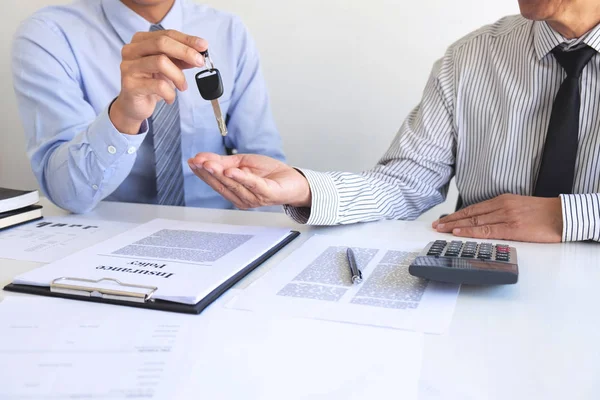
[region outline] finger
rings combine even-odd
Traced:
[[[161,74],[166,78],[175,84],[175,85],[179,90],[183,91],[187,89],[187,84],[184,73],[166,55],[155,55],[138,59],[134,61],[124,62],[121,65],[122,76],[138,73],[147,74]]]
[[[161,31],[145,32],[137,32],[133,37],[131,43],[137,43],[153,39],[164,36],[175,40],[194,49],[198,52],[205,52],[208,48],[208,43],[206,40],[199,37],[185,34],[175,30],[159,30]]]
[[[241,167],[242,158],[241,155],[223,156],[213,153],[204,152],[198,154],[190,160],[190,162],[200,168],[203,168],[205,163],[209,161],[220,164],[222,170],[233,168],[237,168]]]
[[[155,73],[152,78],[154,79],[158,79],[166,81],[172,88],[172,89],[176,89],[176,85],[169,79],[164,75],[161,73]],[[187,82],[186,85],[187,87]]]
[[[176,93],[172,86],[166,81],[147,78],[138,78],[128,77],[122,80],[123,88],[129,91],[135,92],[141,95],[155,95],[164,100],[169,104],[173,104],[176,98]]]
[[[474,215],[468,218],[463,219],[455,221],[444,223],[438,223],[435,229],[439,232],[444,233],[449,233],[458,228],[474,227],[486,225],[491,225],[503,223],[506,223],[506,213],[502,210],[498,210],[488,214],[478,215]]]
[[[452,231],[452,234],[458,237],[472,238],[477,239],[488,239],[509,240],[513,240],[514,233],[507,224],[501,223],[502,224],[486,225],[475,227],[457,228]]]
[[[177,41],[167,36],[156,36],[158,37],[136,43],[132,43],[123,47],[122,52],[122,58],[126,61],[136,60],[142,58],[155,55],[165,55],[174,60],[179,60],[190,66],[197,67],[202,67],[205,62],[204,57],[197,51],[193,48],[187,45]]]
[[[219,163],[216,163],[209,161],[204,164],[203,168],[216,179],[244,203],[244,209],[249,208],[256,208],[269,204],[264,204],[256,195],[240,183],[228,177],[223,174],[224,171]]]
[[[207,161],[204,165],[204,168],[226,187],[229,190],[238,197],[246,204],[246,208],[254,208],[264,206],[261,199],[250,190],[240,183],[229,177],[224,174],[225,171],[219,163],[215,163],[211,161]]]
[[[197,176],[209,185],[209,186],[223,197],[233,203],[235,207],[239,209],[243,209],[247,208],[242,200],[233,193],[227,189],[227,187],[212,175],[205,170],[195,167],[195,165],[191,164],[190,167],[193,171],[196,176]]]
[[[224,170],[224,175],[234,181],[240,184],[255,196],[260,199],[263,204],[266,201],[270,203],[273,198],[272,190],[264,179],[246,170],[235,168]]]
[[[436,228],[438,224],[442,223],[443,224],[459,220],[466,219],[471,217],[490,213],[497,210],[501,207],[501,203],[495,198],[465,208],[458,211],[454,213],[442,218],[434,222],[433,227]]]

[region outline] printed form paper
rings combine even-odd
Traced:
[[[97,280],[108,278],[119,280],[123,283],[158,287],[153,297],[159,299],[187,304],[195,304],[246,266],[257,259],[287,237],[291,232],[287,229],[226,225],[156,219],[73,255],[16,277],[13,283],[42,286],[49,286],[53,280],[64,277]],[[119,288],[117,284],[106,281],[94,287],[106,289]],[[76,279],[62,283],[77,284]]]
[[[47,400],[87,399],[103,399],[118,400],[136,398],[164,400],[178,398],[177,393],[182,383],[188,380],[193,360],[186,356],[186,344],[192,340],[188,319],[178,314],[157,312],[53,298],[9,296],[0,305],[0,362],[2,366],[0,376],[0,400],[25,399]]]
[[[75,216],[67,216],[63,217],[47,217],[42,220],[19,226],[0,232],[0,258],[45,263],[53,262],[133,228],[136,224],[112,221],[103,221],[85,219]]]
[[[251,285],[236,299],[231,302],[228,307],[257,311],[271,312],[312,318],[419,331],[438,334],[445,332],[451,321],[460,285],[433,282],[414,277],[408,273],[408,266],[422,248],[420,244],[389,242],[385,245],[382,240],[346,236],[342,237],[314,235],[277,266]],[[356,286],[352,284],[346,252],[348,247],[352,247],[365,280]]]
[[[77,398],[110,399],[143,398],[157,400],[187,399],[252,400],[318,400],[352,400],[391,399],[416,400],[423,353],[423,334],[340,323],[288,317],[275,318],[250,312],[230,309],[221,306],[237,292],[232,290],[199,315],[185,315],[60,299],[37,297],[9,297],[0,304],[0,346],[0,400],[20,398],[63,400]]]

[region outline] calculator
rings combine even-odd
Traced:
[[[409,273],[414,276],[436,281],[462,284],[479,285],[490,285],[515,284],[518,280],[518,269],[516,249],[507,245],[500,244],[438,240],[428,244],[418,255],[409,267]]]

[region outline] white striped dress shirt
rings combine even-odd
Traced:
[[[567,40],[545,23],[529,21],[520,16],[511,16],[471,33],[451,46],[442,59],[435,64],[420,103],[409,115],[385,155],[372,170],[359,174],[336,172],[320,173],[302,168],[312,190],[312,208],[285,207],[287,213],[298,222],[316,225],[330,225],[389,219],[413,219],[445,200],[450,179],[454,176],[465,206],[474,204],[508,193],[532,196],[536,183],[554,99],[566,74],[550,52],[557,45],[574,48],[584,43],[600,52],[600,25],[579,39]],[[563,241],[600,240],[600,57],[597,53],[583,71],[581,79],[581,103],[579,145],[573,194],[561,194],[563,218]]]

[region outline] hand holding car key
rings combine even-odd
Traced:
[[[224,90],[221,76],[219,70],[215,68],[213,63],[210,58],[208,50],[201,53],[205,58],[207,69],[199,72],[195,77],[198,89],[203,98],[211,102],[221,135],[225,137],[228,133],[225,119],[222,113],[218,100],[223,94]]]

